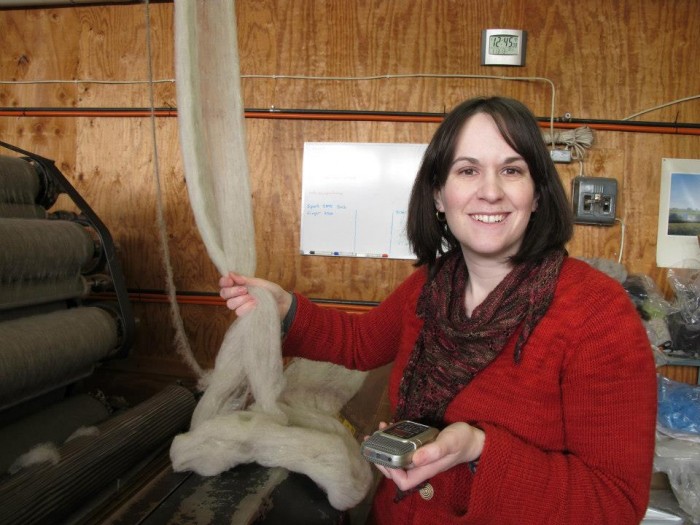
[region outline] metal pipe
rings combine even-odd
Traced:
[[[181,304],[224,307],[226,303],[219,295],[213,292],[176,292],[176,303]],[[345,311],[358,312],[366,312],[379,303],[368,301],[336,300],[311,298],[311,300],[321,306],[340,309]],[[165,291],[153,290],[144,291],[136,290],[129,290],[129,300],[134,303],[169,303],[171,298]],[[109,300],[114,298],[113,292],[92,293],[90,297],[94,299]]]
[[[0,9],[11,8],[24,8],[39,7],[91,5],[121,4],[136,3],[141,3],[137,0],[3,0]]]
[[[391,122],[422,123],[439,123],[444,118],[444,114],[427,113],[327,110],[309,110],[247,109],[244,114],[246,118],[258,119],[305,120]],[[0,116],[21,117],[148,117],[177,117],[176,108],[0,108]],[[556,118],[553,127],[561,129],[573,129],[584,125],[599,131],[607,131],[685,135],[700,135],[700,123],[634,122],[622,120],[586,119],[562,119]],[[541,127],[549,127],[550,119],[545,117],[539,117]]]

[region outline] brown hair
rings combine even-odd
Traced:
[[[532,216],[519,251],[510,259],[515,263],[537,260],[553,250],[562,249],[571,237],[573,230],[572,212],[561,182],[535,117],[526,106],[516,100],[500,97],[469,99],[455,107],[446,117],[435,133],[427,148],[413,186],[408,209],[407,226],[408,241],[417,257],[416,267],[426,263],[431,270],[438,256],[460,246],[445,223],[437,220],[434,193],[445,185],[454,156],[456,141],[465,123],[477,113],[485,113],[492,117],[505,141],[526,161],[535,186],[535,194],[538,200],[537,209]]]

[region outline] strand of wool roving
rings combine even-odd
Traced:
[[[258,303],[256,310],[272,311],[276,317],[276,330],[271,328],[266,315],[247,315],[236,320],[227,331],[216,359],[215,367],[210,377],[208,386],[193,413],[191,427],[195,428],[205,421],[217,415],[228,412],[232,409],[244,408],[249,390],[241,385],[248,383],[252,396],[256,401],[260,410],[275,416],[282,422],[286,422],[286,417],[279,407],[277,401],[285,385],[281,355],[279,320],[273,298],[269,293],[260,293],[261,289],[252,289],[251,293],[256,297]]]
[[[305,474],[317,483],[327,493],[329,502],[337,509],[344,510],[355,506],[364,498],[372,482],[371,470],[359,453],[358,444],[342,423],[336,417],[337,412],[361,386],[365,375],[335,365],[295,359],[285,370],[286,386],[278,404],[287,420],[283,423],[276,415],[265,412],[256,402],[246,410],[223,411],[217,416],[201,421],[188,432],[175,437],[171,447],[171,457],[174,471],[191,470],[205,476],[216,475],[237,465],[254,461],[267,467],[282,467]]]
[[[188,191],[199,231],[211,259],[222,276],[232,269],[247,276],[255,273],[256,258],[254,236],[254,229],[248,172],[243,106],[241,98],[234,6],[231,0],[191,0],[175,3],[176,73],[180,141]]]
[[[267,467],[281,467],[306,474],[327,492],[330,503],[341,510],[360,502],[369,489],[372,479],[371,470],[360,454],[358,444],[334,415],[360,387],[365,375],[332,365],[334,374],[325,369],[320,373],[324,380],[331,376],[335,379],[329,383],[311,378],[316,365],[304,360],[284,371],[281,353],[281,327],[275,299],[265,289],[252,287],[249,292],[257,299],[256,309],[236,320],[227,332],[216,359],[215,367],[203,381],[207,386],[194,412],[189,432],[175,437],[170,452],[174,471],[191,470],[204,475],[215,475],[240,463],[255,461]],[[175,46],[179,129],[187,184],[195,219],[210,258],[222,275],[232,270],[249,275],[254,275],[256,259],[238,60],[234,4],[232,0],[175,0]]]
[[[153,53],[151,41],[151,25],[150,0],[145,0],[145,14],[148,77],[150,81],[149,87],[150,116],[153,162],[153,170],[155,186],[156,219],[159,241],[159,250],[164,271],[165,287],[168,298],[170,315],[174,330],[174,349],[198,379],[198,385],[201,390],[205,388],[207,374],[200,365],[194,355],[186,333],[177,298],[173,268],[170,255],[169,238],[165,219],[164,202],[160,173],[160,168],[155,109],[155,96],[153,68]]]

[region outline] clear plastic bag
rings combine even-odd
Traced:
[[[675,298],[672,304],[674,310],[666,317],[672,342],[673,350],[679,350],[691,356],[696,357],[700,355],[700,270],[692,269],[669,269],[668,274],[668,281],[675,294]]]
[[[668,280],[675,294],[675,300],[674,305],[678,310],[685,322],[691,324],[700,324],[700,270],[692,269],[668,269]]]
[[[656,348],[666,348],[671,347],[671,336],[666,321],[667,317],[673,310],[672,306],[662,295],[655,283],[649,276],[633,274],[624,279],[623,286],[634,304],[644,324],[651,345]]]
[[[654,471],[663,472],[667,475],[672,490],[681,509],[689,515],[695,523],[700,522],[700,443],[690,440],[675,438],[661,434],[657,434],[656,447],[654,462]]]

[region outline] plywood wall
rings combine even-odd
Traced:
[[[299,75],[325,77],[432,74],[436,76],[366,80],[243,78],[245,108],[293,110],[345,110],[426,113],[443,113],[464,99],[476,95],[505,95],[522,99],[539,117],[549,117],[552,91],[547,81],[463,78],[458,75],[541,77],[551,80],[556,90],[555,117],[568,113],[578,119],[619,120],[644,109],[700,93],[700,81],[694,43],[700,4],[694,0],[582,0],[578,2],[541,2],[537,0],[399,0],[395,1],[239,0],[236,6],[241,73],[245,75]],[[0,116],[0,139],[53,159],[106,223],[118,244],[128,286],[136,292],[165,289],[164,253],[157,217],[162,208],[169,259],[177,289],[197,295],[215,292],[218,277],[201,243],[190,209],[179,150],[176,117],[110,114],[105,109],[176,108],[173,53],[173,4],[165,3],[0,10],[0,107],[7,109],[100,109],[98,113],[28,116],[10,112]],[[301,120],[250,118],[246,120],[259,275],[318,299],[378,302],[412,271],[411,262],[300,256],[299,249],[302,147],[306,141],[427,142],[437,123]],[[598,130],[585,164],[585,174],[615,177],[622,188],[617,213],[627,226],[622,260],[629,272],[648,274],[666,291],[665,271],[655,266],[660,166],[662,157],[699,158],[700,138],[695,135]],[[181,374],[188,373],[173,350],[169,306],[135,297],[140,332],[131,359],[119,366]],[[181,314],[192,345],[203,366],[211,363],[231,316],[222,306],[182,303]],[[521,68],[481,67],[479,57],[481,30],[495,26],[528,30],[527,65]],[[605,227],[578,226],[569,248],[572,255],[618,260],[621,227]],[[636,120],[700,123],[700,101],[696,100],[656,110]],[[566,187],[580,169],[573,163],[560,168]]]

